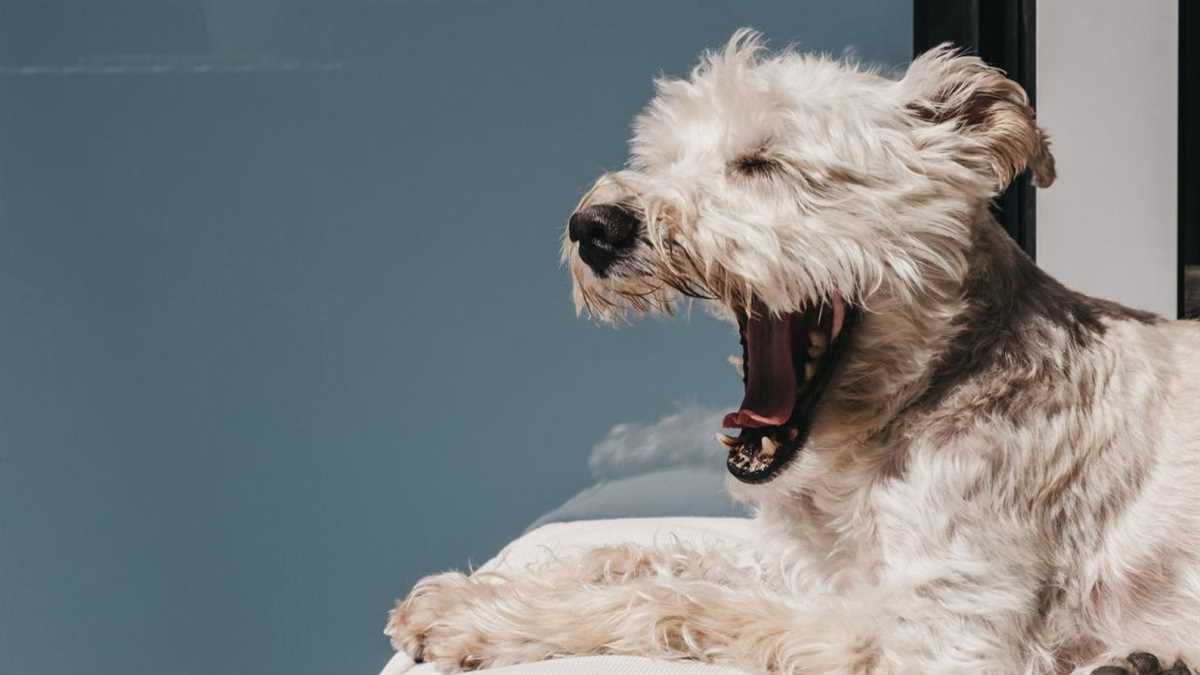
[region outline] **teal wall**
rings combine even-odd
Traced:
[[[589,484],[588,451],[618,421],[653,421],[676,406],[736,403],[739,381],[723,360],[737,345],[729,330],[696,312],[690,320],[652,321],[618,332],[576,320],[556,254],[564,219],[596,173],[622,163],[629,119],[647,99],[655,73],[686,73],[699,49],[720,44],[738,25],[760,26],[774,42],[837,51],[852,43],[863,58],[897,65],[909,58],[909,3],[860,0],[817,2],[455,2],[246,0],[85,2],[6,0],[0,7],[0,673],[17,675],[340,674],[376,672],[390,652],[380,630],[392,599],[423,574],[486,559],[533,520]]]

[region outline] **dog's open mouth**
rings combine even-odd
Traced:
[[[732,475],[744,482],[757,483],[771,479],[792,460],[806,442],[814,411],[833,376],[857,319],[858,311],[836,298],[801,312],[773,316],[766,312],[756,312],[748,319],[743,311],[738,313],[743,357],[744,399],[739,409],[725,416],[722,426],[741,430],[737,438],[719,433],[718,438],[729,450],[727,466]]]

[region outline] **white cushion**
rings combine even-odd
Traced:
[[[533,530],[509,544],[494,558],[480,569],[519,569],[552,557],[581,551],[598,546],[621,543],[649,544],[674,539],[693,544],[748,543],[753,539],[753,521],[742,518],[638,518],[584,521],[549,524]],[[674,662],[638,657],[616,656],[595,656],[561,659],[479,671],[494,675],[745,675],[740,671],[686,661]],[[431,664],[414,665],[406,655],[397,653],[380,675],[439,675]]]
[[[531,524],[530,530],[549,523],[604,519],[654,518],[676,514],[688,514],[694,517],[734,517],[747,515],[745,508],[735,503],[725,487],[728,474],[722,463],[714,471],[712,467],[673,467],[636,475],[603,480],[573,496],[562,505],[543,515]]]

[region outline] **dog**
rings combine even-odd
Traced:
[[[993,219],[989,204],[1019,175],[1044,188],[1056,178],[1050,143],[1021,87],[981,61],[944,45],[923,54],[892,79],[861,65],[790,50],[770,53],[759,35],[743,28],[720,50],[705,54],[688,78],[657,80],[655,97],[635,120],[627,168],[601,176],[570,217],[562,251],[579,311],[614,323],[697,299],[737,328],[742,347],[743,403],[723,419],[732,493],[753,507],[763,539],[753,553],[679,544],[606,547],[522,573],[446,574],[425,578],[392,611],[386,631],[396,647],[451,672],[571,655],[624,654],[725,664],[753,673],[865,675],[1017,674],[1184,675],[1200,658],[1200,450],[1200,323],[1173,321],[1069,290],[1035,266]]]

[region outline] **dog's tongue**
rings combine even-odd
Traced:
[[[741,428],[783,425],[792,414],[796,397],[796,382],[792,356],[791,316],[775,317],[765,316],[748,319],[745,331],[747,369],[744,399],[738,411],[727,414],[723,420],[723,426]]]

